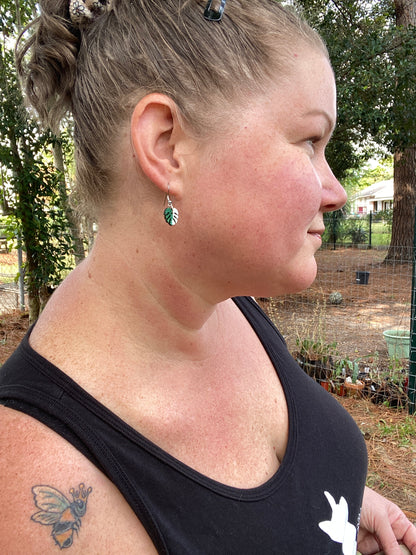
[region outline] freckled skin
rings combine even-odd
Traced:
[[[346,193],[334,176],[325,159],[325,148],[332,133],[336,118],[336,92],[333,72],[327,59],[321,54],[300,51],[293,63],[295,69],[287,81],[277,83],[262,97],[253,99],[249,107],[237,108],[231,114],[230,134],[220,137],[200,151],[189,177],[192,183],[182,201],[181,212],[185,214],[193,235],[179,238],[187,244],[186,257],[191,249],[200,255],[202,269],[209,273],[206,283],[220,285],[231,283],[234,290],[227,291],[225,298],[236,293],[263,296],[280,295],[306,289],[313,281],[316,274],[315,252],[320,247],[324,213],[341,207],[346,201]],[[184,268],[188,260],[178,260],[177,268]],[[190,209],[185,205],[189,199]]]

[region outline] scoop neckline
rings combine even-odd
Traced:
[[[37,352],[30,344],[30,335],[36,323],[30,327],[21,345],[24,353],[30,358],[30,362],[35,365],[40,372],[44,374],[64,391],[110,425],[149,453],[189,478],[210,490],[223,496],[241,501],[253,501],[263,499],[268,496],[284,483],[286,477],[289,473],[295,458],[297,439],[296,429],[297,413],[290,384],[279,367],[280,355],[274,348],[272,343],[259,335],[254,315],[250,319],[245,308],[243,299],[249,302],[250,306],[258,310],[259,314],[279,342],[282,338],[268,318],[250,297],[240,297],[232,299],[252,328],[266,352],[280,380],[287,405],[289,426],[289,435],[285,453],[279,466],[273,475],[260,485],[248,488],[240,488],[223,483],[200,472],[169,453],[127,423],[119,416],[96,399],[68,375],[42,355]],[[91,432],[95,433],[91,427]]]

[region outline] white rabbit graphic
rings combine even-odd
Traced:
[[[352,524],[348,522],[348,504],[344,497],[341,497],[338,505],[333,497],[329,492],[325,491],[324,493],[332,509],[332,518],[328,521],[323,521],[319,523],[319,527],[334,541],[342,544],[342,551],[343,555],[356,555],[357,544],[356,543],[356,527]]]

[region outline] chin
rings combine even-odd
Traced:
[[[317,271],[315,260],[314,263],[310,268],[299,268],[298,273],[291,272],[283,281],[281,277],[278,283],[273,283],[271,278],[267,284],[262,284],[261,293],[255,293],[254,296],[261,297],[277,297],[292,294],[299,293],[310,287],[315,280]],[[256,287],[255,289],[261,289]]]

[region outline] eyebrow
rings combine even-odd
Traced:
[[[332,135],[335,129],[336,123],[325,110],[318,109],[314,109],[302,114],[303,117],[312,116],[323,116],[327,121],[329,126],[330,134]]]

